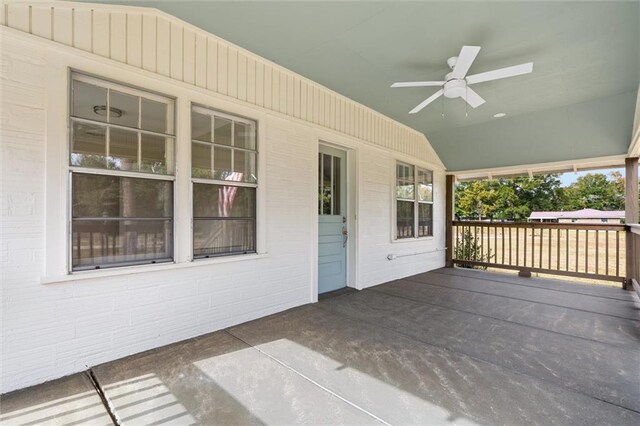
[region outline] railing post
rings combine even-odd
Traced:
[[[637,158],[625,158],[625,220],[626,224],[638,223],[639,210],[638,189],[638,167],[639,163]],[[634,278],[635,264],[640,253],[634,253],[634,246],[632,237],[628,226],[625,237],[626,245],[626,277],[624,287],[626,289],[632,290],[631,280]]]
[[[446,175],[446,191],[445,214],[446,221],[445,226],[445,240],[446,248],[445,267],[453,267],[453,252],[454,248],[453,233],[454,198],[455,184],[455,176],[451,175]]]

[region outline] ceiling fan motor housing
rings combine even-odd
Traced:
[[[464,95],[466,88],[466,83],[465,79],[461,79],[453,78],[450,72],[445,76],[446,81],[443,88],[444,90],[444,96],[448,98],[456,98]]]

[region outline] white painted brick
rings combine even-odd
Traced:
[[[310,302],[314,258],[310,230],[317,220],[314,194],[317,158],[317,128],[278,116],[265,115],[266,139],[260,155],[266,156],[265,176],[266,242],[269,254],[267,258],[225,263],[204,263],[200,266],[41,285],[40,279],[44,274],[45,227],[47,192],[45,172],[49,166],[57,166],[46,161],[48,139],[46,118],[56,116],[46,109],[48,56],[42,47],[5,42],[0,57],[0,82],[7,88],[3,94],[0,122],[0,263],[2,306],[2,393],[82,370],[90,366],[285,310]],[[436,237],[427,241],[392,244],[390,238],[393,168],[392,155],[361,142],[354,142],[358,151],[360,180],[358,237],[360,282],[365,287],[441,266],[445,258],[441,253],[387,261],[385,256],[398,250],[407,252],[432,249],[443,245],[443,191],[436,191]],[[445,180],[441,171],[435,174],[436,188]],[[189,97],[188,91],[172,95]]]

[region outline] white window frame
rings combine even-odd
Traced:
[[[432,169],[424,168],[408,162],[400,160],[394,161],[393,184],[393,236],[393,241],[397,242],[421,240],[434,238],[434,228],[435,204],[434,200],[435,196],[434,172]],[[413,202],[413,237],[398,237],[398,232],[397,223],[398,219],[397,212],[397,201]],[[413,199],[398,198],[396,186],[398,181],[398,165],[413,168],[413,175],[414,195]],[[419,204],[428,204],[432,206],[431,211],[431,217],[432,223],[430,235],[418,236],[419,224]],[[431,175],[432,196],[430,201],[423,201],[419,200],[418,182],[418,171],[426,172]]]
[[[68,274],[84,273],[90,271],[150,265],[157,265],[169,263],[175,263],[176,249],[176,152],[178,144],[176,130],[176,99],[170,96],[161,94],[114,81],[109,79],[98,77],[70,69],[68,81],[67,118],[68,128],[66,142],[66,155],[65,168],[67,179],[67,219],[66,223],[67,233],[67,261],[66,270]],[[105,266],[78,268],[74,270],[73,265],[73,217],[72,206],[73,202],[72,183],[73,173],[157,180],[167,181],[171,182],[172,192],[171,242],[170,259],[120,262]],[[141,137],[143,133],[157,136],[173,138],[172,150],[167,150],[167,163],[173,162],[172,172],[168,174],[159,174],[137,171],[126,171],[103,168],[90,168],[71,165],[71,146],[73,134],[72,127],[74,122],[94,124],[90,119],[76,117],[72,116],[73,96],[73,80],[98,86],[110,90],[155,101],[167,105],[167,123],[170,123],[173,133],[167,134],[136,128],[96,120],[95,124],[106,128],[108,133],[111,128],[134,131],[138,132],[138,163],[141,158]],[[142,112],[139,104],[138,113],[139,124]],[[107,108],[109,108],[109,98],[107,94]],[[109,141],[107,137],[107,156]]]
[[[234,155],[236,150],[251,152],[255,154],[255,174],[256,182],[239,182],[209,178],[194,178],[192,175],[192,163],[189,169],[191,184],[190,182],[191,200],[191,251],[190,255],[193,262],[197,262],[234,256],[253,256],[259,253],[260,231],[260,178],[259,174],[260,166],[259,139],[259,122],[255,120],[238,115],[220,111],[218,108],[210,107],[197,103],[190,103],[189,115],[191,118],[193,112],[212,117],[212,123],[211,134],[214,141],[203,141],[193,138],[191,125],[189,130],[190,136],[190,148],[195,143],[205,143],[210,144],[212,148],[219,147],[231,150],[231,164],[234,165]],[[243,253],[237,252],[225,254],[213,255],[195,255],[195,251],[193,234],[194,230],[193,192],[194,184],[202,184],[232,186],[254,188],[256,197],[255,204],[254,251]],[[254,133],[254,137],[255,149],[237,148],[234,143],[236,122],[243,123],[252,126]],[[214,120],[215,116],[232,121],[232,127],[231,132],[232,140],[232,145],[221,145],[215,143],[214,128]],[[214,149],[211,149],[211,167],[214,168]]]

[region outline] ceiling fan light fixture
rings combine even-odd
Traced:
[[[391,85],[392,88],[426,87],[433,86],[442,88],[432,95],[409,112],[411,114],[417,113],[441,96],[448,98],[461,98],[466,101],[467,105],[476,108],[484,104],[485,100],[477,93],[469,88],[469,85],[527,74],[533,72],[533,62],[503,68],[472,75],[467,75],[481,48],[480,46],[468,46],[464,45],[458,56],[449,58],[447,63],[451,70],[445,77],[444,81],[422,81],[396,82]],[[506,113],[499,113],[493,116],[497,118],[504,117]]]
[[[93,107],[93,110],[96,115],[102,116],[106,116],[107,114],[107,106],[105,105],[97,105]],[[120,109],[113,107],[109,107],[108,109],[111,117],[119,118],[123,115],[123,111]]]
[[[507,114],[503,112],[501,112],[494,114],[493,117],[496,118],[501,118],[506,116]]]

